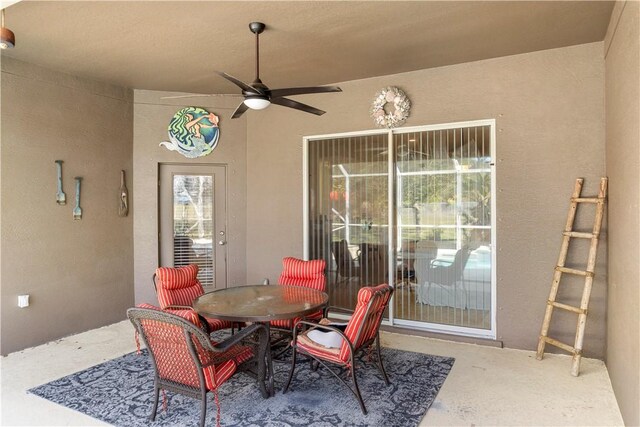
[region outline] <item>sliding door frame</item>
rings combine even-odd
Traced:
[[[309,187],[310,183],[309,174],[309,143],[316,140],[387,134],[389,158],[388,165],[388,242],[395,242],[397,229],[396,225],[397,215],[396,185],[395,150],[393,139],[394,135],[409,133],[486,126],[490,127],[491,221],[491,329],[483,329],[415,321],[395,318],[394,307],[393,303],[389,305],[389,319],[384,321],[385,325],[407,327],[412,329],[463,336],[496,339],[497,322],[496,318],[497,304],[496,244],[497,240],[496,219],[496,123],[495,119],[484,119],[480,120],[388,129],[381,129],[329,134],[306,136],[302,139],[303,175],[303,252],[305,260],[309,258],[310,250],[309,246],[310,238],[309,222],[310,202]],[[390,253],[388,259],[388,283],[395,287],[395,253]],[[389,250],[395,252],[395,245],[389,245]]]

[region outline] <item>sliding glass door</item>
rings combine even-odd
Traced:
[[[396,180],[397,238],[399,273],[396,277],[396,319],[479,329],[491,329],[491,230],[491,163],[489,126],[473,126],[394,134]]]
[[[388,315],[391,323],[411,327],[478,336],[495,336],[495,267],[493,222],[494,178],[493,168],[494,120],[483,121],[305,138],[305,244],[308,259],[324,258],[326,262],[330,304],[353,309],[359,288],[389,282],[396,290]]]
[[[352,309],[355,304],[358,290],[362,287],[388,282],[389,232],[389,206],[388,135],[384,133],[338,138],[318,139],[309,144],[309,174],[310,214],[308,218],[310,226],[310,242],[308,246],[310,259],[325,258],[328,266],[328,288],[331,305]]]

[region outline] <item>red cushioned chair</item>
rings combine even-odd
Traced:
[[[386,284],[382,284],[378,286],[361,288],[358,293],[358,302],[344,332],[335,327],[321,324],[316,324],[302,320],[298,321],[293,329],[293,339],[291,345],[294,349],[290,373],[283,394],[288,390],[294,373],[297,353],[309,356],[326,368],[348,388],[358,399],[363,414],[368,414],[357,383],[356,374],[355,356],[360,352],[366,350],[372,351],[375,343],[376,357],[376,364],[383,377],[385,384],[389,386],[389,381],[382,362],[380,350],[379,328],[383,315],[393,291],[392,287]],[[314,330],[337,333],[343,339],[340,348],[326,347],[309,338],[308,334]],[[350,387],[342,377],[326,364],[337,365],[350,373],[354,384],[354,388]],[[303,332],[298,333],[300,324],[311,327]]]
[[[267,330],[263,325],[253,324],[220,343],[212,341],[206,332],[184,318],[162,310],[138,308],[132,308],[126,311],[129,318],[148,349],[154,368],[154,402],[150,418],[153,422],[155,418],[161,389],[168,390],[201,400],[201,413],[199,426],[205,426],[207,392],[212,392],[217,406],[216,424],[220,426],[220,408],[218,400],[218,388],[235,373],[239,365],[257,359],[252,356],[258,352],[258,359],[266,356]],[[258,350],[240,344],[242,340],[253,334],[259,334],[259,342],[266,343]],[[258,372],[263,378],[265,372]]]
[[[197,278],[199,267],[195,264],[182,267],[158,267],[153,277],[153,281],[156,291],[159,303],[161,308],[170,312],[177,310],[193,310],[192,304],[195,299],[204,293],[204,289]],[[232,323],[224,320],[208,318],[204,318],[209,332],[227,328],[232,328]]]
[[[278,281],[278,285],[285,285],[305,287],[310,288],[324,292],[326,288],[325,269],[326,264],[324,259],[313,260],[307,261],[291,257],[285,257],[283,260],[283,270]],[[269,323],[272,328],[282,329],[287,331],[291,331],[295,322],[300,319],[285,319],[283,320],[276,320]],[[306,319],[317,320],[322,319],[322,310],[306,316]]]

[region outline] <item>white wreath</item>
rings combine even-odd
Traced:
[[[385,87],[377,93],[372,105],[370,113],[375,122],[378,127],[387,128],[393,128],[402,125],[408,117],[411,104],[408,98],[404,92],[396,87]],[[390,113],[385,112],[384,108],[387,103],[392,103],[394,108]]]

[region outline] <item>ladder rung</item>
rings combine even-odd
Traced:
[[[588,277],[592,277],[594,276],[594,272],[579,270],[565,267],[557,266],[555,269],[560,272],[565,273],[583,276]]]
[[[580,354],[580,352],[578,351],[573,347],[549,337],[542,337],[540,338],[544,339],[547,343],[560,348],[570,353],[575,354]]]
[[[604,201],[604,200],[605,199],[596,197],[590,198],[583,198],[577,197],[579,198],[571,198],[571,202],[584,203],[600,203]]]
[[[562,233],[564,234],[562,235],[571,237],[580,238],[584,238],[591,239],[595,237],[596,236],[592,233],[584,232],[576,232],[572,231],[568,232],[566,231]]]
[[[553,301],[548,301],[548,304],[558,308],[563,309],[579,314],[586,314],[587,310],[585,309],[564,304]]]

